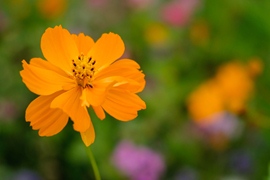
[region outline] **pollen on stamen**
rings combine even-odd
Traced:
[[[93,65],[97,62],[95,61],[93,61],[92,64]]]
[[[91,56],[88,60],[88,64],[92,59],[92,58]]]

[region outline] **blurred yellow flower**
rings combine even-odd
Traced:
[[[37,3],[37,7],[42,16],[47,19],[51,19],[56,18],[63,14],[66,8],[67,4],[67,0],[38,0]]]
[[[196,21],[195,22],[191,27],[189,37],[190,35],[191,42],[195,45],[203,46],[207,45],[210,37],[209,27],[206,21],[202,19]]]
[[[92,38],[81,33],[79,35],[71,34],[65,29],[60,26],[47,29],[41,39],[41,46],[42,52],[46,60],[39,58],[32,58],[29,64],[24,60],[22,61],[23,69],[20,73],[24,82],[31,92],[41,95],[33,101],[32,101],[26,110],[26,121],[28,121],[34,130],[39,130],[39,136],[51,136],[56,134],[64,128],[68,121],[69,116],[73,122],[73,126],[74,130],[80,132],[83,141],[87,147],[94,142],[95,134],[91,120],[86,107],[92,107],[99,119],[105,119],[105,111],[118,120],[127,121],[134,119],[137,115],[137,111],[147,108],[145,104],[136,93],[141,92],[145,85],[144,74],[139,70],[140,66],[134,60],[126,59],[116,60],[121,57],[124,51],[124,44],[119,35],[113,33],[103,34],[95,43]]]
[[[157,46],[162,46],[166,44],[167,43],[169,34],[168,35],[168,30],[165,25],[158,23],[151,23],[153,24],[149,24],[145,31],[145,37],[147,41],[150,45]]]

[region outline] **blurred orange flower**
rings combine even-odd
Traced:
[[[254,87],[254,83],[249,74],[249,72],[246,65],[245,67],[245,65],[235,61],[227,64],[220,67],[216,75],[215,79],[217,83],[217,87],[218,85],[222,90],[225,101],[226,99],[226,104],[225,104],[227,109],[232,112],[237,113],[241,112],[244,108],[247,101],[252,93]]]
[[[262,73],[263,67],[261,59],[258,57],[254,57],[250,59],[248,63],[248,69],[251,77],[255,77],[260,74]]]
[[[38,0],[37,3],[37,7],[42,16],[47,19],[51,19],[56,18],[64,13],[65,10],[67,5],[67,0]]]
[[[51,136],[56,134],[64,128],[68,121],[69,116],[73,122],[73,126],[74,130],[80,132],[83,141],[87,147],[94,142],[95,134],[91,120],[86,107],[92,107],[97,116],[101,120],[105,118],[105,111],[118,120],[127,121],[134,119],[137,115],[137,111],[147,108],[144,101],[136,94],[144,89],[145,84],[144,75],[139,69],[140,67],[135,61],[128,59],[115,60],[121,57],[125,49],[124,44],[119,35],[113,33],[103,34],[95,43],[92,38],[81,33],[79,35],[71,34],[65,29],[60,26],[47,29],[41,39],[41,46],[42,52],[46,60],[39,58],[32,58],[29,64],[24,60],[22,61],[23,69],[20,73],[24,82],[31,92],[41,95],[30,103],[26,111],[26,121],[28,121],[34,130],[39,130],[39,136]]]
[[[198,87],[195,91],[190,94],[188,101],[188,108],[191,115],[193,119],[194,120],[199,123],[210,123],[215,119],[211,118],[211,117],[216,114],[223,111],[224,107],[224,100],[223,98],[221,89],[217,86],[213,80],[211,80],[204,83]]]
[[[259,59],[252,60],[246,65],[236,61],[231,62],[224,65],[219,68],[216,75],[210,80],[198,87],[195,91],[191,93],[188,99],[188,110],[192,117],[196,122],[203,123],[208,123],[212,122],[216,118],[211,118],[219,113],[226,111],[236,114],[241,113],[245,108],[246,103],[252,94],[254,87],[254,81],[253,77],[261,72],[262,66]]]

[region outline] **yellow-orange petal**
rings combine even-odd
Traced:
[[[95,74],[95,78],[98,79],[99,79],[110,76],[119,76],[126,75],[128,72],[129,74],[132,73],[134,71],[138,71],[140,68],[139,64],[133,60],[127,59],[122,59],[115,62],[109,66],[99,71]]]
[[[124,89],[129,91],[130,92],[134,93],[138,93],[142,91],[144,89],[146,82],[144,79],[144,75],[139,73],[137,75],[139,76],[135,76],[136,74],[133,75],[133,77],[129,77],[128,82],[130,83],[125,83],[124,85],[124,83],[118,86],[118,88]],[[137,78],[141,78],[139,80],[140,82],[136,81],[139,79]]]
[[[145,102],[137,95],[133,93],[127,92],[127,91],[115,88],[112,88],[108,93],[106,96],[106,99],[102,105],[102,108],[109,114],[118,120],[127,121],[131,120],[137,117],[137,111],[141,110],[146,108]]]
[[[77,85],[71,77],[70,75],[69,75],[61,69],[55,66],[49,62],[40,58],[33,58],[30,60],[30,64],[34,66],[50,70],[55,72],[62,76],[70,79],[70,83],[65,84],[62,86],[63,90],[68,90],[75,87]]]
[[[91,48],[94,44],[94,42],[92,38],[83,34],[83,33],[78,34],[80,35],[72,34],[72,36],[73,38],[76,43],[78,50],[78,51],[81,55],[82,52],[85,56],[89,52]]]
[[[25,117],[27,122],[30,122],[30,124],[34,130],[39,130],[39,135],[42,136],[51,136],[56,134],[60,132],[66,125],[68,121],[68,116],[62,110],[58,109],[54,109],[50,108],[50,105],[51,101],[60,93],[56,93],[48,96],[40,96],[31,102],[27,108],[26,111]]]
[[[98,106],[100,105],[104,102],[105,98],[106,93],[107,95],[107,91],[115,82],[114,80],[102,79],[103,80],[95,81],[92,84],[92,88],[88,87],[84,88],[83,90],[81,99],[84,105],[88,106],[92,105],[93,106]]]
[[[51,104],[51,108],[58,108],[63,110],[71,119],[74,122],[73,126],[74,130],[81,132],[85,132],[89,127],[91,122],[90,123],[91,120],[87,110],[86,107],[81,105],[82,104],[80,98],[82,94],[82,91],[80,87],[76,87],[72,89],[63,93],[54,99]]]
[[[20,71],[20,75],[22,76],[23,81],[29,89],[31,91],[39,95],[49,95],[61,90],[63,90],[64,85],[65,86],[69,86],[74,84],[74,80],[57,73],[57,72],[42,68],[29,64],[27,64],[27,62],[23,60],[22,62],[24,70]]]
[[[56,66],[60,68],[66,72],[71,72],[71,65],[72,59],[73,59],[77,58],[79,54],[77,46],[74,40],[69,32],[65,29],[60,26],[56,26],[53,28],[48,28],[42,36],[41,41],[41,49],[44,56],[47,60]]]
[[[97,87],[93,88],[88,87],[83,89],[81,100],[86,103],[83,104],[87,106],[89,107],[91,105],[97,106],[101,104],[104,100],[106,91],[106,87],[101,87],[99,89],[98,85]],[[100,85],[102,86],[102,84]]]
[[[127,89],[130,91],[135,93],[140,92],[144,89],[145,85],[145,78],[144,80],[145,75],[139,70],[140,66],[133,60],[127,59],[122,59],[115,62],[108,67],[103,69],[96,74],[95,79],[99,79],[116,76],[125,78],[126,83],[122,83],[123,87],[123,89]]]
[[[123,55],[125,49],[124,44],[120,36],[116,34],[112,33],[107,33],[109,34],[103,34],[92,47],[88,54],[89,57],[93,57],[91,58],[97,61],[96,62],[95,67],[98,69],[109,65],[115,61]]]
[[[65,77],[69,77],[70,76],[61,69],[47,61],[42,59],[43,58],[33,58],[31,59],[29,65],[30,63],[33,67],[34,66],[45,69],[53,71]]]
[[[80,135],[81,133],[81,137],[83,141],[86,146],[89,146],[94,142],[95,138],[95,133],[94,128],[92,124],[92,122],[89,127],[85,132],[81,132]]]
[[[106,116],[104,111],[102,107],[100,106],[92,106],[93,109],[98,118],[101,120],[105,119]]]

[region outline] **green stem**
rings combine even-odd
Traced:
[[[88,149],[86,146],[86,150],[90,160],[94,173],[95,177],[96,180],[101,180],[100,174],[98,168],[97,164],[95,160],[94,156],[90,147]]]

